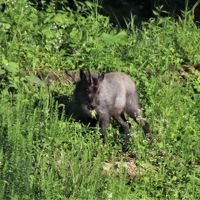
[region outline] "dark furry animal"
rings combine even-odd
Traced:
[[[145,119],[143,118],[143,114],[141,109],[139,103],[137,92],[135,84],[127,74],[121,72],[99,73],[92,73],[86,69],[81,69],[80,72],[80,80],[75,91],[75,95],[79,103],[84,114],[86,114],[89,118],[92,117],[89,110],[91,109],[95,109],[97,113],[98,119],[100,126],[100,133],[104,142],[105,140],[106,129],[109,123],[111,117],[115,119],[119,123],[123,129],[125,134],[125,142],[123,146],[123,150],[126,151],[128,150],[128,145],[130,136],[130,132],[129,125],[126,120],[124,114],[126,113],[138,123],[142,125],[145,135],[150,136],[150,132],[149,125]]]

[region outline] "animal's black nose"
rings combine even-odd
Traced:
[[[95,109],[95,105],[91,103],[91,104],[88,105],[88,109],[91,110]]]

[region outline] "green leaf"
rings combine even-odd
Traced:
[[[76,43],[80,42],[82,34],[83,33],[76,28],[73,28],[70,34],[70,39],[71,37],[72,42]]]
[[[9,72],[13,74],[15,74],[19,72],[19,67],[18,63],[13,62],[9,62],[9,63],[4,65],[4,69]]]
[[[7,30],[11,28],[11,25],[8,23],[4,23],[3,26],[3,28]]]
[[[127,34],[125,31],[122,31],[120,32],[116,35],[109,34],[107,33],[103,33],[101,36],[101,40],[102,40],[108,44],[110,45],[115,44],[122,44],[122,45],[127,43],[128,40],[126,39],[128,39]]]
[[[31,76],[26,76],[26,79],[30,82],[39,86],[44,86],[45,85],[43,81],[38,78],[38,77],[34,75],[29,75]]]
[[[126,31],[122,31],[117,34],[118,39],[127,40],[127,35]]]
[[[94,3],[87,1],[85,3],[88,7],[88,8],[92,9],[94,7]]]
[[[69,23],[69,18],[65,15],[67,14],[63,14],[59,13],[55,15],[54,19],[55,23],[57,23],[59,25],[65,25],[63,24],[68,25]]]
[[[0,69],[0,75],[4,75],[6,72],[4,69]]]
[[[90,112],[93,118],[96,118],[97,117],[97,113],[96,110],[91,110]]]
[[[42,30],[42,34],[46,36],[46,38],[51,39],[49,38],[54,38],[56,33],[54,33],[51,29],[50,31],[50,27],[47,27]]]

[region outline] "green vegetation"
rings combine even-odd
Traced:
[[[199,146],[200,136],[200,72],[192,65],[200,63],[200,27],[194,23],[191,12],[184,12],[182,17],[177,20],[167,17],[163,18],[159,14],[163,11],[155,11],[155,18],[143,23],[140,29],[134,26],[134,19],[127,23],[127,29],[123,30],[110,24],[108,18],[97,13],[98,6],[87,1],[78,5],[78,9],[74,12],[65,6],[55,9],[54,0],[45,10],[37,11],[27,0],[7,0],[5,10],[0,13],[0,157],[0,199],[189,199],[200,199],[200,150]],[[114,136],[121,138],[117,128],[110,126],[108,132],[108,143],[104,146],[100,143],[98,127],[93,129],[73,120],[72,118],[58,117],[58,106],[53,110],[53,100],[51,92],[56,91],[61,94],[71,94],[74,86],[69,84],[58,85],[52,84],[48,87],[35,75],[37,71],[45,72],[51,69],[56,73],[63,70],[70,70],[79,69],[86,66],[92,70],[124,71],[130,74],[137,84],[141,101],[152,128],[154,141],[151,145],[144,138],[141,128],[132,122],[131,150],[136,156],[136,163],[139,167],[144,163],[149,163],[155,167],[142,175],[130,181],[123,169],[118,175],[112,174],[108,176],[102,175],[102,163],[106,161],[113,161],[117,158],[124,159],[120,143],[114,143]],[[187,63],[187,67],[182,66]]]

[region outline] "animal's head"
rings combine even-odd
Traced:
[[[104,78],[104,73],[92,73],[88,70],[90,69],[81,69],[80,72],[80,79],[83,85],[83,87],[86,93],[86,97],[88,101],[88,108],[90,109],[94,109],[96,106],[95,100],[97,95],[98,95],[99,91],[99,86],[101,82]]]

